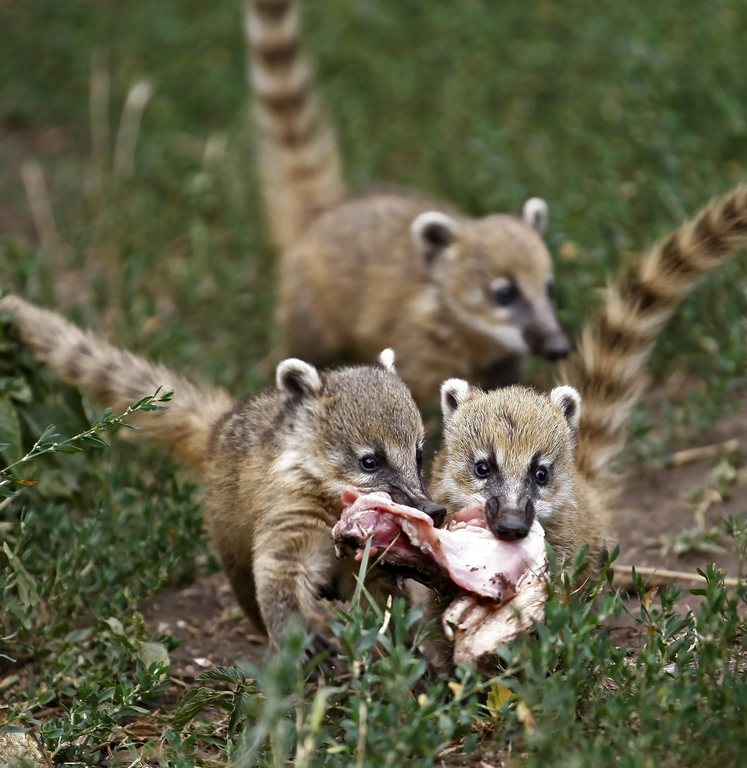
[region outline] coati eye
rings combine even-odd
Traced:
[[[359,461],[360,466],[363,471],[368,472],[373,472],[379,468],[379,460],[374,456],[369,454],[362,457]]]
[[[492,296],[494,301],[498,306],[505,307],[515,302],[519,294],[517,287],[512,283],[508,283],[494,289]]]
[[[489,476],[490,472],[490,464],[486,461],[481,461],[476,463],[475,464],[473,470],[476,477],[483,479]]]
[[[540,486],[545,486],[549,479],[549,473],[548,469],[544,466],[540,465],[533,470],[533,476],[536,483]]]

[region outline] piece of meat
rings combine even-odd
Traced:
[[[451,518],[443,528],[435,528],[430,517],[421,511],[393,502],[387,493],[361,494],[351,487],[343,495],[343,512],[332,533],[339,555],[355,556],[359,560],[367,540],[371,538],[371,558],[384,551],[383,560],[392,564],[432,570],[434,564],[446,573],[453,583],[471,593],[503,604],[516,596],[516,585],[526,570],[544,556],[544,533],[540,524],[535,521],[526,538],[511,543],[497,539],[487,527],[484,513],[479,505],[470,505]]]
[[[442,529],[435,528],[430,517],[419,510],[394,503],[386,492],[362,494],[350,487],[342,496],[343,512],[332,533],[338,556],[361,558],[367,541],[371,539],[370,556],[433,587],[446,580],[462,589],[441,616],[445,636],[454,643],[454,662],[476,661],[493,654],[497,645],[509,642],[544,618],[544,608],[547,596],[547,562],[542,525],[535,519],[526,539],[508,542],[497,539],[488,529],[483,507],[475,502],[453,515]]]
[[[543,622],[548,588],[546,574],[546,555],[543,562],[528,570],[516,585],[516,597],[507,604],[498,607],[467,593],[455,598],[442,615],[442,624],[446,637],[454,643],[453,658],[456,664],[477,660],[494,654],[497,646],[509,643],[522,633],[530,630],[535,622]]]

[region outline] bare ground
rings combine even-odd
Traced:
[[[730,576],[737,576],[739,564],[733,544],[723,530],[718,542],[724,549],[720,552],[699,552],[694,549],[678,554],[662,546],[673,536],[683,543],[690,538],[685,532],[693,531],[693,540],[703,542],[709,538],[696,527],[695,508],[699,502],[692,499],[693,494],[700,492],[708,501],[703,531],[718,530],[723,519],[743,515],[747,510],[744,493],[747,489],[747,476],[741,467],[723,493],[718,493],[720,484],[713,476],[723,451],[715,455],[664,468],[643,468],[636,475],[628,477],[614,523],[621,549],[619,562],[623,563],[693,572],[714,562]],[[727,451],[732,455],[737,454],[737,464],[742,465],[744,449],[747,445],[747,411],[742,411],[723,421],[701,440],[702,445],[722,445],[728,441],[737,441],[738,451]]]
[[[142,609],[149,628],[161,632],[166,632],[180,640],[179,646],[170,653],[172,676],[186,680],[193,679],[202,671],[210,666],[234,664],[240,660],[260,658],[265,649],[265,639],[251,624],[237,605],[226,577],[220,572],[201,579],[185,587],[170,587],[155,595]]]

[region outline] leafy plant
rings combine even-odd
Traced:
[[[747,686],[740,672],[747,660],[744,644],[747,589],[726,590],[722,574],[712,567],[703,573],[705,587],[690,591],[704,599],[697,611],[680,615],[674,607],[682,591],[669,587],[657,594],[639,576],[635,579],[640,605],[635,610],[620,592],[609,589],[613,552],[600,578],[576,587],[587,566],[581,555],[573,572],[556,578],[544,625],[497,652],[500,661],[492,676],[479,676],[470,668],[460,669],[454,680],[431,679],[418,646],[425,636],[415,629],[421,618],[418,610],[395,601],[384,610],[374,605],[345,612],[332,626],[342,648],[338,661],[349,671],[333,685],[305,678],[299,665],[305,638],[296,628],[275,657],[248,671],[258,687],[254,689],[243,671],[219,669],[212,678],[229,684],[230,691],[199,690],[186,698],[172,724],[178,728],[207,705],[218,701],[245,730],[226,747],[238,764],[268,766],[293,764],[306,766],[453,765],[505,759],[518,754],[527,766],[733,764],[747,743],[739,724],[747,694]],[[626,616],[637,629],[632,644],[616,644],[610,625]],[[747,519],[733,527],[744,540]]]
[[[120,427],[135,429],[135,426],[126,421],[129,416],[140,411],[164,410],[160,404],[171,400],[173,392],[160,393],[160,388],[154,395],[143,398],[118,415],[114,415],[111,409],[107,409],[104,414],[95,420],[88,429],[74,436],[61,440],[54,425],[49,425],[24,456],[0,470],[0,497],[11,497],[16,494],[12,486],[26,486],[34,484],[17,477],[17,471],[30,461],[45,455],[55,453],[65,453],[70,454],[83,452],[87,449],[106,448],[110,446],[98,435],[114,431]],[[11,443],[0,443],[0,453],[11,447]]]

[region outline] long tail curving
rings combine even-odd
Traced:
[[[294,0],[245,0],[245,32],[249,50],[249,78],[254,95],[254,112],[257,129],[257,152],[261,189],[272,238],[276,246],[283,249],[297,241],[305,228],[318,212],[342,200],[345,191],[336,137],[332,128],[324,118],[314,87],[313,68],[303,49],[298,6]]]
[[[747,185],[740,185],[724,196],[711,202],[694,217],[651,248],[645,256],[626,269],[618,280],[607,288],[601,312],[582,332],[577,351],[561,369],[561,380],[575,386],[582,394],[583,406],[577,450],[577,465],[582,474],[597,485],[614,477],[612,464],[624,447],[632,410],[644,387],[644,369],[660,329],[700,279],[730,258],[734,251],[747,244]]]
[[[134,413],[130,421],[142,427],[148,437],[170,448],[177,458],[192,468],[200,470],[206,461],[211,427],[233,406],[233,399],[226,393],[216,388],[199,388],[161,365],[155,365],[129,352],[117,348],[90,332],[84,331],[55,313],[38,307],[14,295],[0,298],[0,311],[9,313],[11,323],[38,361],[48,366],[61,380],[78,388],[97,404],[110,407],[117,412],[124,412],[130,405],[155,392],[159,386],[165,391],[173,390],[174,394],[165,411]]]

